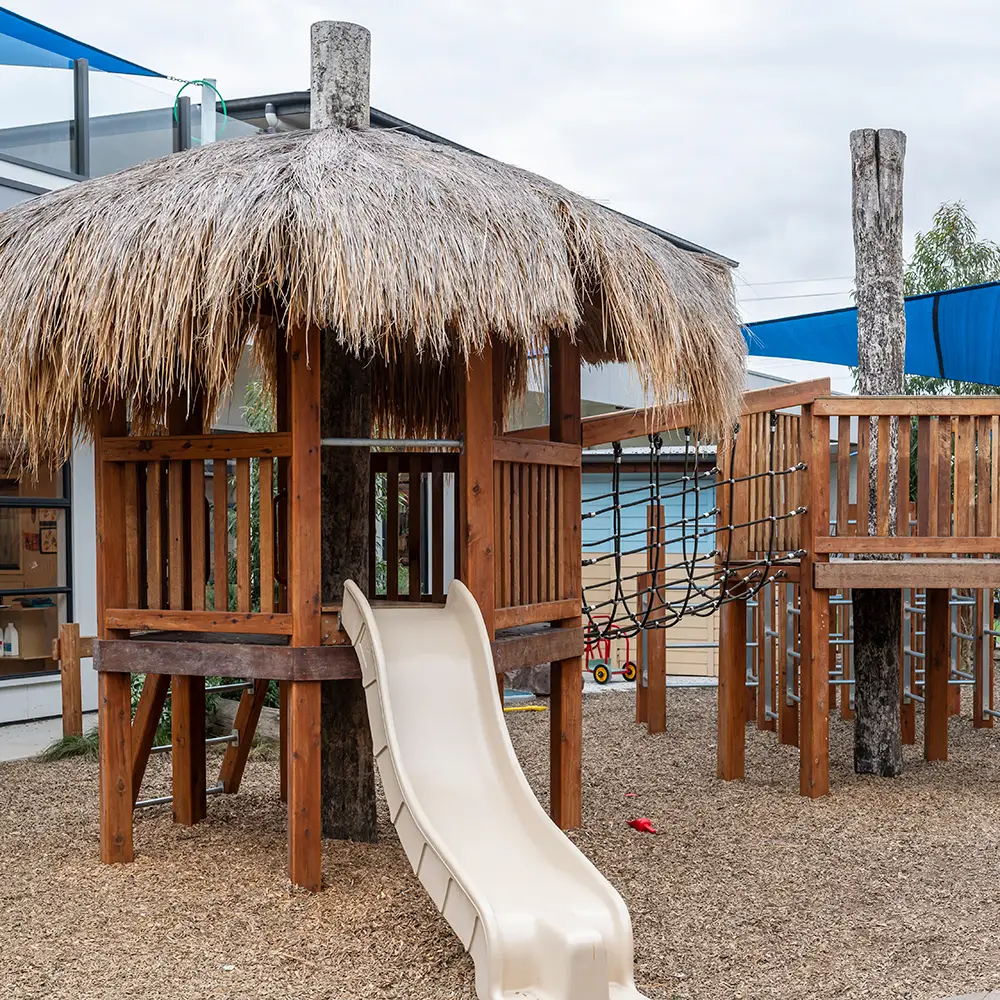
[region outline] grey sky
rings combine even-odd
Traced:
[[[907,133],[906,194],[907,245],[943,199],[965,199],[984,236],[1000,237],[1000,187],[996,182],[1000,17],[992,0],[957,0],[946,6],[921,0],[846,0],[833,4],[785,0],[618,0],[614,2],[535,0],[352,0],[324,3],[301,0],[93,0],[6,0],[13,9],[94,44],[180,78],[214,75],[224,96],[241,96],[308,87],[308,24],[323,17],[360,21],[373,30],[373,105],[499,158],[541,172],[582,193],[740,260],[741,299],[750,319],[846,305],[852,265],[848,131],[861,126],[899,127]],[[760,284],[805,278],[836,278],[820,285]],[[811,291],[841,293],[813,298],[772,298]]]

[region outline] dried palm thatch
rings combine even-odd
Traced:
[[[414,433],[454,431],[456,386],[466,360],[489,340],[506,346],[512,396],[525,389],[528,358],[544,350],[550,332],[577,339],[587,362],[624,361],[634,366],[659,403],[684,395],[694,400],[701,427],[720,428],[736,413],[744,357],[727,266],[706,255],[685,252],[599,206],[531,173],[499,162],[389,131],[325,130],[233,139],[161,159],[34,200],[0,215],[0,400],[3,436],[31,464],[64,459],[75,435],[92,429],[96,414],[113,398],[126,398],[139,425],[160,420],[170,399],[183,391],[204,393],[208,407],[230,388],[241,353],[249,343],[265,369],[273,364],[275,339],[297,323],[317,323],[374,366],[379,425]]]

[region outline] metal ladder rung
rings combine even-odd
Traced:
[[[237,747],[239,744],[239,736],[238,732],[234,730],[230,734],[217,737],[205,738],[205,746],[223,743],[232,743]],[[172,744],[155,745],[151,748],[150,753],[166,753],[172,751]]]
[[[134,809],[145,808],[173,803],[173,795],[138,800],[135,804]],[[220,782],[206,789],[206,795],[215,795],[224,793],[224,784]]]

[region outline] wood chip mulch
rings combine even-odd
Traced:
[[[1000,984],[1000,729],[974,731],[968,719],[952,719],[950,762],[924,764],[918,747],[906,748],[906,774],[895,781],[858,778],[851,769],[851,729],[838,719],[832,725],[832,798],[813,802],[797,796],[797,751],[748,728],[747,781],[725,785],[714,778],[714,691],[669,691],[668,734],[650,738],[632,722],[633,702],[627,694],[603,694],[585,699],[584,828],[571,836],[622,893],[633,915],[637,984],[651,998],[902,998],[919,1000],[987,990]],[[472,965],[410,871],[380,802],[380,844],[324,843],[324,892],[315,896],[290,888],[285,875],[285,816],[277,797],[277,763],[263,754],[251,761],[239,796],[210,798],[208,820],[191,830],[172,826],[168,807],[137,814],[135,864],[108,868],[97,861],[97,768],[91,761],[0,763],[0,998],[287,999],[471,1000],[474,996]],[[547,796],[548,713],[507,715],[517,751],[530,781],[544,803]],[[155,759],[142,794],[161,794],[170,787],[166,761]],[[660,835],[635,832],[626,821],[649,816]],[[498,862],[516,872],[518,861],[498,846]]]

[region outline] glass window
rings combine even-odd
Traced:
[[[15,475],[7,459],[0,456],[0,630],[4,637],[0,662],[0,676],[27,675],[54,671],[57,666],[51,657],[52,642],[57,636],[60,623],[72,620],[72,595],[70,585],[70,503],[68,497],[69,470],[45,471],[35,478]]]
[[[3,127],[0,131],[0,151],[42,166],[67,171],[71,169],[71,128],[74,104],[73,74],[71,69],[16,66],[0,66],[0,91],[4,96]]]
[[[37,196],[37,193],[24,190],[6,185],[3,179],[0,179],[0,211],[13,207]]]

